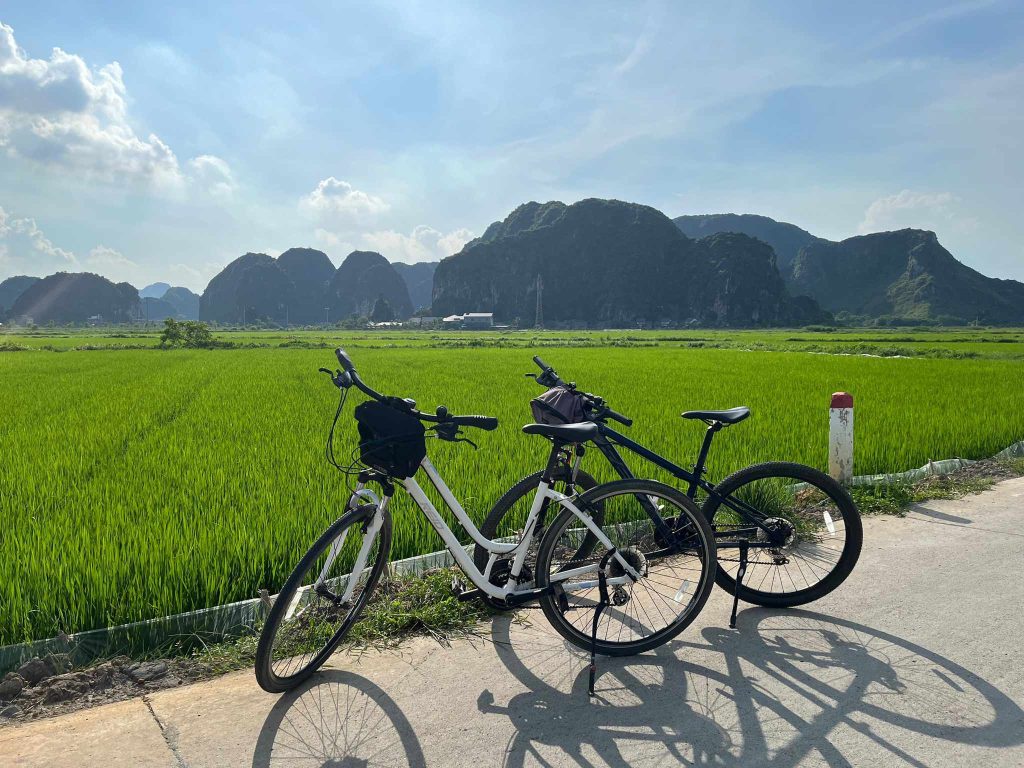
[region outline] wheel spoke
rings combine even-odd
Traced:
[[[711,521],[718,537],[730,546],[720,547],[720,579],[727,588],[734,591],[740,542],[751,542],[750,558],[740,599],[772,605],[797,605],[820,597],[838,585],[853,566],[860,548],[861,529],[857,511],[848,495],[828,477],[811,468],[788,464],[757,465],[739,472],[719,485],[721,497],[709,497]]]
[[[385,567],[391,538],[391,520],[385,515],[378,526],[366,525],[361,517],[350,515],[337,523],[310,549],[275,600],[266,622],[260,647],[266,658],[257,658],[258,678],[279,690],[284,690],[294,685],[319,666],[356,621]]]
[[[678,491],[651,481],[619,481],[591,492],[591,501],[599,500],[604,517],[600,527],[617,554],[613,556],[569,511],[563,511],[549,529],[538,553],[538,585],[549,583],[556,575],[584,565],[597,566],[605,560],[609,579],[627,573],[617,558],[625,560],[631,570],[639,574],[639,581],[609,585],[610,602],[602,611],[596,637],[601,649],[651,647],[679,633],[701,609],[711,584],[715,564],[713,555],[714,537],[696,506]],[[588,573],[561,578],[570,610],[563,613],[552,596],[542,600],[547,616],[565,637],[583,648],[589,648],[594,612],[601,596],[597,586],[577,591],[571,589],[575,581],[594,583],[598,580],[596,566]],[[673,520],[678,532],[675,543],[666,542],[647,513],[648,508],[657,509],[664,520]]]

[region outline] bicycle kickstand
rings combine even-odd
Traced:
[[[599,602],[596,606],[592,628],[590,665],[589,670],[589,684],[588,693],[590,697],[595,697],[596,661],[596,639],[600,617],[605,608],[611,605],[607,585],[607,568],[608,562],[615,552],[614,547],[602,559],[599,566],[598,578],[599,586]]]
[[[747,567],[748,561],[748,546],[746,542],[742,542],[739,547],[740,553],[739,565],[736,576],[736,583],[732,611],[730,621],[730,629],[735,629],[737,617],[739,597],[739,593]]]

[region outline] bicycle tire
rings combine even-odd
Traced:
[[[715,494],[709,495],[703,506],[704,514],[714,528],[724,499],[759,480],[796,481],[812,486],[828,498],[841,515],[845,538],[842,550],[834,565],[824,577],[809,587],[785,592],[772,592],[749,586],[754,580],[750,567],[738,594],[739,600],[766,607],[792,607],[805,604],[821,598],[835,589],[849,576],[856,564],[862,548],[863,532],[860,515],[855,503],[844,487],[828,475],[812,467],[790,462],[768,462],[747,467],[734,473],[715,486]],[[719,550],[719,567],[716,573],[716,583],[731,594],[736,594],[736,580],[729,567],[723,567],[723,556],[734,550],[723,548]],[[781,575],[778,583],[784,584]]]
[[[372,566],[368,563],[369,573],[367,580],[345,617],[320,650],[310,654],[309,661],[301,665],[297,671],[286,675],[279,675],[274,668],[275,641],[283,619],[289,610],[294,610],[293,599],[301,588],[304,578],[332,543],[350,527],[360,525],[367,518],[361,509],[347,512],[331,525],[308,550],[289,577],[270,610],[261,632],[255,659],[255,674],[260,687],[271,693],[281,693],[298,687],[327,660],[357,621],[377,584],[388,562],[392,535],[391,515],[385,511],[381,527],[377,534],[379,541],[377,553]]]
[[[605,639],[598,638],[594,646],[599,654],[611,656],[626,656],[647,651],[664,643],[681,633],[698,615],[706,602],[714,583],[714,576],[717,564],[714,535],[706,519],[695,502],[677,489],[659,482],[632,478],[603,484],[587,492],[577,500],[576,505],[582,512],[600,503],[605,509],[605,513],[615,520],[615,509],[608,509],[608,501],[618,496],[643,496],[652,500],[657,496],[673,503],[679,520],[686,518],[685,524],[677,524],[676,531],[687,531],[700,565],[700,576],[693,579],[693,591],[686,603],[684,611],[665,627],[633,640],[609,641],[610,631],[606,629]],[[563,533],[576,516],[570,509],[563,509],[549,527],[538,551],[536,581],[538,588],[549,587],[553,558]],[[584,631],[568,618],[556,595],[550,593],[539,600],[548,622],[570,643],[589,651],[591,647],[591,633],[588,625]],[[620,552],[626,551],[616,541],[623,528],[630,526],[628,522],[613,524],[619,531],[612,535],[612,524],[603,524],[601,528]],[[688,577],[679,581],[677,572],[669,588],[681,584],[674,601],[681,606],[685,587],[691,583]],[[648,574],[630,586],[629,602],[633,601],[632,591],[642,584],[647,588],[657,580]],[[645,596],[640,594],[637,600],[636,617],[642,609],[646,620],[651,616],[639,601]],[[650,519],[639,503],[642,514],[634,514],[641,524],[649,523]],[[645,541],[664,549],[656,534],[648,534],[654,537]],[[620,619],[620,624],[644,625],[638,618],[629,623]],[[589,557],[593,562],[603,554],[599,552]],[[617,612],[628,618],[629,609]],[[665,562],[663,557],[654,563]],[[610,615],[608,610],[602,616]]]

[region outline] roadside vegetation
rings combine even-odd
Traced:
[[[938,499],[956,499],[986,491],[1000,480],[1024,476],[1024,459],[980,461],[948,475],[930,477],[914,483],[895,483],[883,485],[863,486],[850,489],[862,515],[885,514],[904,516],[913,504]]]

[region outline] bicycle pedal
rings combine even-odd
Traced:
[[[461,602],[469,602],[474,600],[483,596],[482,590],[477,589],[473,589],[460,592],[456,594],[457,600]]]
[[[466,582],[458,576],[453,576],[451,580],[451,590],[454,595],[458,596],[466,592],[467,588]]]

